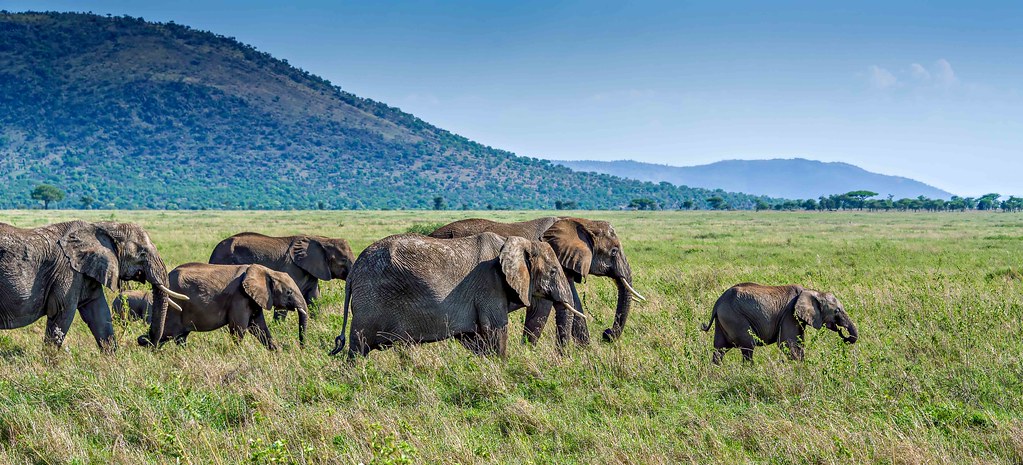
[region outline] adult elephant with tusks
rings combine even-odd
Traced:
[[[287,273],[301,290],[303,298],[311,305],[319,298],[319,280],[346,279],[354,261],[354,256],[347,241],[343,239],[308,235],[273,237],[251,232],[245,232],[230,237],[220,242],[212,253],[208,263],[234,265],[257,264],[278,271]],[[286,313],[275,310],[274,320],[284,320]]]
[[[110,309],[102,288],[117,289],[122,281],[149,282],[153,289],[153,316],[149,332],[150,336],[159,339],[163,334],[168,305],[174,305],[168,297],[187,298],[168,289],[168,274],[163,261],[146,232],[139,225],[127,223],[71,221],[32,229],[22,229],[0,222],[0,329],[10,329],[26,326],[46,316],[45,342],[58,346],[62,345],[77,310],[89,327],[99,347],[106,351],[114,351],[116,345]]]
[[[515,236],[546,242],[552,247],[568,278],[575,308],[580,312],[584,312],[575,283],[580,283],[588,275],[605,276],[614,280],[617,287],[617,301],[613,325],[603,331],[603,339],[609,343],[620,337],[631,309],[632,299],[645,300],[632,286],[633,275],[620,240],[610,222],[568,217],[546,217],[529,221],[513,223],[504,223],[481,219],[469,219],[453,222],[434,231],[429,236],[439,238],[455,238],[469,236],[483,232],[492,232],[505,237]],[[529,342],[535,342],[541,333],[550,312],[551,301],[537,300],[527,310],[523,338]],[[573,324],[573,337],[577,343],[586,344],[590,341],[586,320],[577,315]]]
[[[332,355],[339,354],[346,344],[344,334],[350,310],[352,319],[348,355],[366,355],[370,350],[387,348],[397,342],[419,343],[432,342],[454,337],[474,353],[505,355],[509,312],[527,305],[539,298],[554,302],[560,345],[567,342],[571,329],[572,298],[567,279],[550,245],[513,236],[505,238],[492,233],[483,234],[450,240],[441,240],[416,234],[390,236],[369,246],[356,261],[346,286],[342,332],[336,339]]]

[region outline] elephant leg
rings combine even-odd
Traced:
[[[726,337],[730,339],[729,344],[733,347],[739,348],[745,362],[752,362],[753,356],[753,351],[757,344],[752,327],[746,324],[738,331],[728,331]],[[721,316],[719,313],[719,324]]]
[[[500,328],[494,328],[488,329],[481,335],[483,344],[482,351],[483,355],[497,355],[503,359],[506,355],[508,330],[505,326]]]
[[[84,305],[79,308],[79,312],[91,331],[100,349],[104,351],[111,352],[116,350],[116,343],[110,310],[105,298],[101,294]]]
[[[357,356],[366,357],[371,349],[369,343],[361,331],[357,332],[353,330],[350,335],[350,340],[348,352],[348,359],[351,360]]]
[[[573,315],[574,320],[572,326],[572,335],[577,344],[582,345],[588,345],[590,342],[590,338],[587,325],[587,319],[577,315]],[[585,313],[574,282],[569,279],[569,284],[573,297],[573,304],[576,310],[582,313]]]
[[[262,344],[269,350],[277,350],[277,347],[273,341],[268,328],[262,310],[254,315],[250,322],[249,329]]]
[[[715,350],[712,359],[712,363],[716,365],[721,365],[723,356],[733,345],[729,342],[720,328],[716,328],[715,333],[714,346]]]
[[[721,366],[723,357],[728,350],[726,347],[721,349],[715,349],[712,356],[712,364]]]
[[[804,353],[802,345],[803,334],[804,332],[803,327],[793,318],[787,318],[781,323],[781,327],[779,331],[779,341],[784,347],[790,360],[794,360],[799,361],[803,360]]]
[[[753,355],[754,347],[739,347],[742,354],[744,362],[752,363],[753,359]]]
[[[240,344],[243,338],[245,333],[248,329],[250,317],[248,315],[244,315],[237,311],[232,312],[234,313],[229,313],[228,320],[228,328],[236,344]]]
[[[461,345],[471,352],[476,355],[484,355],[484,347],[483,338],[481,334],[473,332],[474,333],[463,333],[455,336]]]
[[[303,296],[305,299],[308,305],[313,305],[314,302],[320,298],[319,280],[314,280],[310,286],[305,291]]]
[[[244,335],[248,328],[239,328],[235,326],[231,325],[229,327],[229,331],[235,344],[240,344],[244,337]]]
[[[782,342],[787,350],[789,359],[796,361],[802,361],[804,357],[804,353],[802,345],[798,339],[789,339]]]
[[[537,299],[533,301],[531,306],[527,307],[525,323],[523,333],[523,343],[535,344],[540,336],[552,309],[553,302],[543,299]]]
[[[63,343],[69,330],[74,317],[74,310],[64,311],[53,316],[47,318],[44,340],[47,344],[52,344],[59,348]]]
[[[482,349],[485,354],[490,355],[496,354],[502,357],[505,355],[507,343],[508,312],[504,304],[492,309],[485,309],[478,311],[480,319],[478,326],[483,345]]]

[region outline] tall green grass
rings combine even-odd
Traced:
[[[577,215],[613,221],[635,272],[635,287],[650,300],[636,305],[620,342],[573,348],[559,357],[550,326],[536,348],[511,343],[507,359],[476,358],[451,341],[376,353],[350,366],[325,355],[340,329],[343,282],[328,282],[304,351],[298,348],[294,319],[270,327],[283,350],[269,354],[251,337],[235,346],[226,331],[194,334],[185,348],[169,345],[157,352],[136,347],[133,340],[146,329],[140,322],[115,321],[121,346],[115,356],[101,355],[80,318],[72,327],[65,352],[42,346],[43,323],[0,333],[0,455],[6,463],[563,463],[1023,463],[1023,214],[915,214],[692,212],[573,212]],[[138,222],[147,228],[169,266],[207,259],[213,245],[226,236],[248,229],[270,234],[313,233],[347,238],[357,252],[378,238],[470,216],[516,221],[548,214],[539,212],[126,212],[3,211],[0,220],[25,227],[78,218]],[[806,361],[792,364],[777,347],[758,348],[753,365],[743,365],[737,352],[728,354],[722,367],[711,366],[712,336],[698,330],[722,290],[744,280],[771,284],[796,283],[836,293],[860,328],[860,341],[851,347],[827,330],[808,332]],[[592,276],[580,287],[595,341],[612,320],[616,292],[610,281]],[[512,316],[512,334],[521,333],[523,311]]]

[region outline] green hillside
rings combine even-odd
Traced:
[[[149,23],[140,18],[61,13],[4,13],[0,13],[0,209],[37,205],[28,195],[37,183],[53,183],[68,192],[67,199],[55,206],[74,209],[84,195],[95,199],[94,208],[192,209],[433,208],[435,197],[442,197],[446,208],[553,208],[557,201],[574,201],[579,208],[612,209],[626,206],[635,198],[650,198],[662,208],[707,207],[706,198],[721,197],[733,208],[751,208],[760,197],[628,180],[606,175],[574,172],[564,167],[484,146],[431,125],[394,107],[356,96],[323,79],[230,38],[176,24]]]

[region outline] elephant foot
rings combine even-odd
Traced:
[[[522,340],[522,344],[532,345],[536,345],[537,341],[538,341],[539,335],[527,329],[523,331]]]
[[[617,333],[610,328],[604,330],[602,337],[603,342],[607,343],[611,343],[617,340],[621,333]]]

